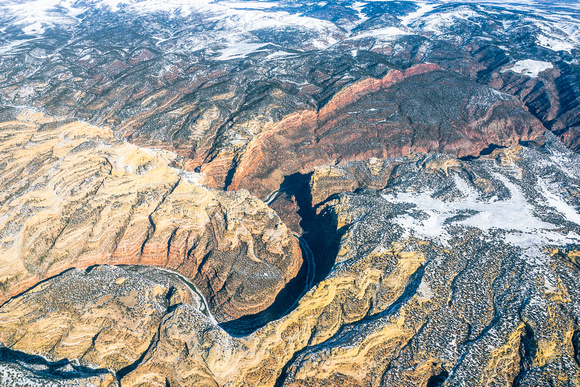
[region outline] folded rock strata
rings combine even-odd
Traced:
[[[175,304],[151,332],[155,332],[155,344],[148,348],[130,370],[115,369],[123,385],[303,386],[344,385],[355,386],[474,385],[562,386],[580,384],[578,306],[577,284],[580,237],[580,219],[567,209],[580,207],[580,174],[578,158],[549,134],[542,148],[501,149],[484,158],[471,161],[458,160],[448,155],[409,156],[334,167],[343,171],[315,180],[323,169],[314,172],[311,185],[321,193],[324,187],[334,187],[332,175],[340,181],[355,181],[363,187],[355,193],[340,193],[317,208],[334,216],[338,228],[344,229],[335,263],[329,275],[306,294],[292,312],[247,336],[233,337],[189,304]],[[34,337],[51,329],[32,324],[37,317],[20,311],[34,310],[36,304],[46,302],[64,311],[77,301],[65,290],[47,298],[33,289],[0,308],[0,317],[10,325],[18,317],[19,335]],[[18,346],[23,351],[32,351],[39,345],[31,341],[12,344],[14,329],[0,329],[0,342]],[[380,190],[365,188],[363,179],[344,179],[356,170],[360,176],[376,174],[376,182],[386,183]],[[89,278],[99,275],[93,272],[74,274]],[[126,327],[119,324],[121,341]],[[56,278],[38,286],[47,288]],[[53,355],[48,348],[42,354]]]
[[[412,2],[322,3],[286,2],[262,9],[218,2],[199,10],[148,13],[147,2],[108,8],[89,6],[54,7],[32,15],[9,6],[0,16],[4,25],[0,61],[0,99],[4,105],[34,106],[56,116],[76,117],[72,120],[1,110],[0,147],[0,385],[259,386],[451,386],[462,385],[561,386],[580,385],[579,267],[580,263],[580,159],[551,136],[537,137],[548,128],[570,149],[580,151],[580,88],[576,12],[573,7],[533,5],[536,15],[500,5],[439,4],[426,8]],[[264,310],[299,269],[301,252],[289,229],[299,233],[303,227],[314,254],[303,299],[280,318],[249,334],[234,329],[237,318]],[[148,265],[172,269],[192,281],[206,299],[220,325],[208,314],[205,302],[173,273],[141,266],[109,266],[105,264]],[[289,23],[280,29],[275,16],[280,10]],[[199,184],[239,191],[215,192]],[[323,28],[310,29],[303,17]],[[269,208],[251,195],[268,199]]]
[[[533,139],[545,130],[541,123],[512,97],[476,83],[454,72],[444,71],[438,65],[422,64],[403,71],[391,70],[383,79],[365,79],[338,92],[319,112],[307,111],[290,115],[252,140],[238,162],[229,189],[234,190],[246,188],[259,197],[265,197],[280,186],[286,176],[296,173],[308,173],[318,166],[372,158],[384,158],[422,152],[443,152],[459,157],[478,155],[492,144],[499,146],[513,146],[519,142]],[[212,163],[203,166],[202,170],[212,175]]]
[[[297,273],[301,263],[301,253],[297,241],[275,213],[246,191],[227,193],[209,189],[197,183],[198,175],[171,167],[180,160],[171,152],[146,150],[114,138],[111,131],[79,122],[61,121],[36,113],[23,112],[16,119],[0,123],[0,208],[0,298],[2,302],[44,279],[60,273],[72,267],[84,268],[97,264],[138,264],[170,268],[190,279],[205,296],[217,319],[223,321],[262,310],[272,303],[277,293]]]
[[[136,273],[119,267],[99,266],[88,270],[72,269],[36,286],[22,296],[8,302],[4,310],[12,310],[16,313],[0,313],[4,344],[14,351],[26,350],[30,353],[41,354],[51,360],[77,359],[85,365],[100,365],[94,368],[120,370],[131,365],[152,345],[160,323],[171,308],[191,298],[187,287],[182,283],[170,279],[164,272],[157,270],[154,281]],[[190,303],[198,311],[199,305]]]

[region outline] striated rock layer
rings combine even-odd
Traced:
[[[183,283],[173,280],[165,273],[159,270],[154,273],[154,279],[120,267],[100,266],[86,271],[73,269],[38,285],[24,295],[8,302],[4,307],[17,313],[0,313],[0,318],[5,345],[13,351],[26,351],[40,354],[52,360],[69,359],[79,359],[86,366],[98,364],[98,368],[120,371],[134,363],[155,341],[158,326],[170,311],[189,297],[189,291]],[[202,310],[196,303],[188,303],[197,310]]]
[[[351,386],[470,385],[567,386],[580,384],[578,290],[580,231],[580,181],[579,156],[568,151],[550,135],[542,148],[501,149],[479,160],[465,161],[438,154],[349,163],[331,175],[321,168],[312,175],[313,198],[341,182],[356,181],[363,189],[355,193],[341,193],[317,208],[333,217],[337,228],[344,229],[335,262],[327,278],[315,285],[289,314],[248,335],[237,337],[230,335],[192,305],[177,303],[167,309],[157,327],[143,326],[144,336],[156,338],[130,368],[122,368],[94,355],[94,366],[112,367],[123,386],[313,386],[344,385]],[[73,297],[74,290],[61,288],[47,297],[48,288],[67,282],[57,277],[12,300],[0,309],[0,342],[23,351],[36,351],[55,360],[63,355],[37,342],[44,333],[60,349],[71,336],[54,333],[51,325],[33,312],[38,305],[51,304],[50,311],[76,311],[86,300]],[[94,270],[88,273],[76,271],[69,276],[89,279],[109,290],[115,280]],[[119,323],[108,331],[121,341],[134,342],[129,327]],[[112,297],[104,307],[122,305],[126,293],[106,290]],[[67,350],[66,355],[83,363],[84,346]],[[103,354],[120,347],[118,342],[98,341]],[[379,190],[364,188],[363,174],[384,187]],[[126,320],[131,321],[133,313],[144,313],[127,309]],[[157,316],[163,308],[146,313]],[[146,295],[148,286],[137,291]]]
[[[206,297],[218,320],[223,321],[260,311],[270,305],[278,292],[297,273],[301,263],[301,253],[297,241],[275,213],[246,191],[228,193],[211,190],[197,183],[198,175],[172,168],[178,161],[174,153],[146,150],[114,139],[111,131],[78,122],[58,121],[40,114],[22,113],[16,119],[0,123],[0,257],[0,303],[42,280],[72,267],[84,268],[97,264],[138,264],[170,268],[189,278]]]
[[[421,64],[404,71],[392,70],[382,79],[365,79],[338,92],[319,112],[307,111],[290,115],[270,129],[257,136],[250,144],[238,163],[229,190],[245,188],[262,198],[280,186],[286,176],[296,173],[308,173],[318,166],[372,158],[384,158],[422,152],[442,152],[460,157],[477,155],[492,144],[499,146],[513,146],[519,142],[533,139],[545,130],[541,123],[535,118],[512,97],[476,83],[456,73],[441,70],[439,66],[431,64]],[[208,163],[201,169],[211,176],[213,167]]]
[[[212,174],[220,187],[247,144],[258,134],[279,122],[282,117],[303,110],[317,111],[344,87],[368,78],[382,78],[391,69],[406,69],[418,63],[434,63],[519,98],[538,119],[572,148],[578,150],[580,77],[577,37],[579,15],[575,7],[561,3],[555,8],[540,2],[514,6],[509,3],[433,3],[428,9],[412,1],[400,3],[353,2],[315,3],[286,1],[271,7],[242,6],[239,2],[222,1],[181,12],[179,4],[152,8],[141,2],[121,7],[110,7],[97,0],[87,0],[87,6],[53,8],[43,19],[43,12],[31,14],[15,0],[0,13],[0,23],[6,26],[3,36],[4,55],[0,58],[0,99],[1,103],[41,108],[52,114],[81,118],[99,126],[110,125],[121,135],[137,144],[173,150],[190,159],[187,167],[194,168],[209,162],[221,167]],[[544,63],[538,72],[527,72],[517,65],[532,60]],[[41,34],[25,28],[37,22],[43,25]],[[69,20],[65,23],[48,23],[45,17]]]

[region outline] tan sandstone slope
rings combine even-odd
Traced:
[[[218,320],[227,320],[262,310],[272,303],[277,293],[297,273],[302,261],[298,243],[276,214],[265,205],[245,191],[227,193],[209,189],[197,183],[198,175],[176,169],[177,156],[171,152],[146,150],[114,138],[111,131],[79,122],[59,121],[38,113],[23,112],[14,120],[0,123],[0,270],[0,303],[21,292],[38,282],[72,267],[84,268],[97,264],[139,264],[170,268],[189,278],[206,297]]]

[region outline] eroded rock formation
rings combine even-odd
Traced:
[[[0,314],[4,344],[14,351],[28,350],[35,345],[34,353],[40,353],[52,359],[81,359],[84,364],[99,364],[99,368],[121,370],[137,361],[141,353],[145,352],[154,339],[158,326],[171,308],[191,297],[187,288],[178,281],[172,281],[170,286],[162,285],[165,273],[158,271],[153,280],[119,267],[99,266],[89,270],[72,269],[35,287],[23,297],[16,298],[4,306],[17,313]],[[200,309],[194,302],[192,307]]]
[[[308,173],[318,166],[373,158],[385,158],[413,153],[442,152],[460,157],[477,155],[492,144],[500,146],[514,146],[520,141],[532,140],[546,129],[512,97],[480,85],[455,73],[443,71],[436,65],[418,65],[403,72],[392,70],[383,78],[363,80],[341,91],[319,112],[308,111],[291,115],[253,140],[237,165],[229,190],[246,188],[259,197],[265,197],[280,186],[286,176],[296,173]],[[211,175],[211,163],[201,169]]]
[[[15,120],[3,122],[0,127],[0,183],[2,187],[0,197],[2,216],[0,220],[0,300],[4,301],[40,281],[72,267],[84,268],[97,264],[139,264],[171,268],[189,278],[206,297],[218,320],[227,320],[262,310],[272,303],[277,293],[297,273],[301,263],[301,253],[297,241],[275,213],[246,191],[228,193],[211,190],[198,184],[198,175],[173,168],[179,160],[172,152],[145,150],[115,139],[110,131],[78,122],[59,121],[43,115],[23,112]]]
[[[216,325],[192,305],[177,303],[167,311],[157,327],[147,328],[156,343],[143,352],[133,368],[121,372],[121,385],[232,385],[295,386],[339,384],[356,386],[459,385],[574,385],[580,382],[580,369],[576,357],[580,329],[576,316],[579,296],[577,286],[580,233],[580,219],[565,207],[579,208],[580,176],[578,156],[566,150],[550,135],[542,148],[500,149],[479,160],[463,161],[447,155],[408,156],[366,163],[354,162],[335,167],[343,172],[330,175],[320,168],[312,175],[312,187],[333,187],[332,176],[342,182],[348,174],[373,175],[385,186],[380,190],[364,189],[354,193],[342,193],[325,202],[319,211],[330,211],[338,228],[346,228],[331,274],[312,288],[289,314],[246,336],[234,337]],[[72,289],[59,291],[46,298],[50,287],[66,281],[57,277],[22,295],[0,308],[0,319],[18,327],[19,336],[38,337],[52,328],[33,323],[35,305],[47,302],[58,310],[78,310]],[[98,283],[100,274],[95,270],[68,274]],[[0,331],[0,341],[10,343],[17,328]],[[120,305],[127,290],[111,297],[106,305]],[[18,345],[24,351],[32,351],[38,344],[23,339]],[[124,324],[116,327],[118,340],[129,340]],[[56,361],[55,353],[48,348],[41,353]],[[102,345],[117,346],[119,342],[102,341]],[[101,287],[116,286],[108,278]],[[106,362],[94,356],[97,366]],[[167,306],[160,292],[159,303]],[[148,294],[145,286],[139,291]]]
[[[580,262],[580,160],[576,153],[580,148],[580,71],[578,38],[580,11],[568,3],[484,4],[356,1],[324,2],[164,2],[48,1],[33,2],[10,0],[0,10],[0,380],[0,385],[207,386],[559,386],[580,386],[579,266]],[[19,111],[5,106],[32,107],[46,114]]]

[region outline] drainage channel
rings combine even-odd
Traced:
[[[290,312],[297,306],[300,299],[313,287],[316,276],[316,266],[314,255],[307,242],[301,237],[295,234],[300,246],[303,256],[304,263],[296,277],[289,281],[286,285],[280,292],[272,304],[264,310],[255,314],[244,316],[238,319],[218,324],[209,309],[208,304],[205,298],[190,281],[180,274],[168,269],[139,265],[118,265],[124,269],[132,271],[146,276],[149,272],[149,278],[154,279],[154,271],[161,271],[173,278],[182,282],[188,286],[196,297],[200,306],[200,312],[211,319],[212,322],[220,326],[232,336],[245,336],[264,326],[271,321],[277,320]]]
[[[208,304],[204,296],[197,289],[193,283],[192,283],[180,274],[171,270],[163,268],[140,265],[119,265],[119,267],[136,272],[140,274],[144,274],[148,271],[150,272],[156,270],[162,271],[171,277],[178,280],[183,283],[190,288],[200,307],[200,312],[211,319],[216,325],[217,322],[211,313],[209,309]]]

